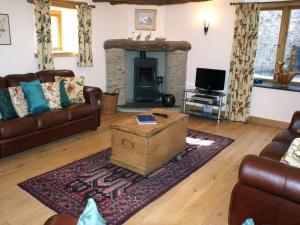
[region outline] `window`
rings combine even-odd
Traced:
[[[63,50],[62,43],[62,24],[61,15],[61,11],[51,10],[51,31],[52,49],[55,50]]]
[[[274,3],[275,7],[269,8],[270,9],[262,8],[259,16],[260,22],[259,27],[257,47],[257,53],[256,53],[254,77],[258,78],[269,79],[273,79],[276,62],[279,61],[283,62],[284,61],[291,56],[291,51],[293,46],[295,45],[300,47],[300,3],[299,6],[278,6]],[[293,82],[300,82],[300,74],[293,79]]]
[[[54,6],[51,6],[51,29],[52,47],[54,54],[59,52],[68,53],[78,53],[78,39],[77,16],[77,10],[75,9],[66,8]]]

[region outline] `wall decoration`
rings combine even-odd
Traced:
[[[8,14],[0,14],[0,45],[11,45],[10,26],[9,23],[9,18]]]
[[[153,9],[136,9],[135,12],[135,29],[138,30],[148,30],[155,31],[156,29],[156,22],[157,10]]]

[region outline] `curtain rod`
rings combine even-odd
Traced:
[[[240,5],[252,3],[261,4],[271,3],[269,2],[232,2],[230,3],[231,7],[233,5]]]
[[[294,5],[298,5],[299,3],[300,2],[292,1],[279,1],[275,2],[232,2],[230,3],[231,7],[233,5],[237,5],[251,3],[263,4],[268,5],[272,5],[277,4],[275,5],[281,4]]]
[[[51,0],[51,4],[54,6],[63,6],[61,7],[65,6],[69,8],[76,8],[76,6],[85,5],[86,5],[92,8],[96,8],[96,6],[94,5],[88,5],[88,3],[84,2],[74,1],[58,0]],[[27,0],[28,3],[34,4],[34,0]]]

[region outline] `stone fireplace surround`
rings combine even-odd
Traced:
[[[117,87],[119,90],[119,98],[118,105],[121,106],[126,104],[126,65],[128,65],[126,54],[127,51],[134,51],[141,52],[139,51],[152,52],[165,52],[165,63],[164,86],[164,92],[167,94],[173,94],[176,99],[176,105],[182,106],[184,97],[184,93],[186,82],[186,75],[188,52],[191,48],[190,42],[182,41],[136,41],[124,39],[111,39],[104,42],[104,46],[106,57],[106,88],[107,92],[113,92]]]

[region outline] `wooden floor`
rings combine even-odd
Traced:
[[[249,124],[222,122],[218,126],[216,122],[197,118],[189,118],[189,127],[194,129],[228,137],[236,141],[201,168],[157,200],[150,204],[126,222],[126,225],[167,225],[171,224],[202,225],[227,225],[228,209],[231,191],[237,180],[238,169],[241,161],[246,154],[257,154],[275,136],[279,129],[271,127]],[[108,126],[110,122],[122,119],[133,114],[125,113],[118,113],[114,115],[102,117],[102,127],[95,132],[87,132],[24,152],[0,160],[0,225],[40,225],[54,213],[34,198],[19,188],[18,183],[92,154],[104,149],[110,147],[110,133]]]

